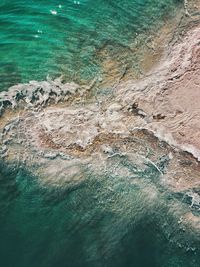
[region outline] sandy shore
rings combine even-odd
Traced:
[[[162,60],[161,64],[150,73],[147,78],[135,83],[129,82],[122,84],[116,89],[117,99],[129,108],[133,107],[133,110],[138,110],[144,114],[144,119],[147,123],[146,127],[153,132],[160,138],[168,143],[193,154],[198,159],[200,159],[200,145],[199,141],[200,133],[200,105],[199,101],[200,93],[200,29],[198,26],[193,29],[190,29],[184,38],[182,42],[177,44],[171,48],[170,53],[166,58]]]

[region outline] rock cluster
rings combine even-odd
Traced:
[[[20,84],[10,87],[8,91],[4,91],[0,93],[0,114],[3,114],[6,108],[11,107],[9,108],[15,109],[19,107],[24,107],[29,108],[39,106],[45,106],[49,103],[57,103],[61,101],[65,101],[69,99],[73,95],[78,92],[80,88],[77,84],[73,83],[62,83],[62,78],[57,78],[59,79],[44,81],[31,81],[27,84]]]

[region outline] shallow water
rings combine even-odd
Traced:
[[[135,43],[135,38],[139,35],[143,45],[148,41],[150,31],[156,32],[166,21],[174,16],[176,12],[176,8],[180,6],[181,1],[173,0],[127,0],[123,1],[85,0],[75,1],[71,0],[61,1],[52,0],[48,1],[40,0],[29,1],[21,0],[1,0],[0,5],[0,89],[3,90],[14,84],[31,80],[44,80],[48,75],[53,78],[64,74],[67,80],[80,81],[91,80],[95,77],[104,75],[104,67],[113,61],[113,67],[118,67],[123,72],[126,66],[131,69],[137,68],[138,55],[134,54],[135,49],[141,48],[141,43]]]

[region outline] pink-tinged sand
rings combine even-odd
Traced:
[[[182,37],[182,41],[168,48],[165,56],[158,66],[144,79],[136,82],[130,81],[125,84],[121,84],[117,89],[118,101],[122,101],[124,105],[132,105],[145,114],[146,128],[153,131],[158,137],[177,147],[192,153],[196,157],[200,160],[200,27],[196,27],[189,30],[186,36]]]

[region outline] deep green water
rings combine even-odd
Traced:
[[[174,16],[177,6],[180,6],[181,0],[88,0],[82,0],[78,1],[68,0],[62,1],[48,0],[0,0],[0,89],[3,90],[14,84],[31,80],[44,80],[48,75],[53,78],[58,76],[64,74],[68,80],[80,81],[85,80],[90,80],[97,76],[102,76],[102,56],[101,52],[106,52],[105,58],[113,58],[121,63],[122,72],[126,64],[130,69],[136,67],[137,60],[137,56],[133,56],[131,48],[138,46],[134,42],[136,36],[140,36],[147,42],[150,30],[156,31],[166,20]],[[57,14],[52,13],[56,10]]]
[[[95,177],[89,170],[85,172],[85,179],[83,183],[73,188],[42,186],[38,183],[38,179],[22,169],[11,168],[9,169],[1,164],[0,177],[0,237],[0,265],[7,267],[58,267],[91,267],[95,266],[126,267],[198,267],[200,256],[200,242],[195,240],[195,236],[182,230],[177,223],[182,213],[188,209],[188,205],[183,203],[180,197],[165,191],[158,184],[160,174],[153,167],[147,167],[145,171],[134,178],[109,175]],[[128,162],[123,161],[124,167]]]
[[[155,169],[147,169],[146,173],[138,173],[137,182],[131,181],[130,177],[122,177],[113,175],[96,177],[89,171],[85,175],[86,179],[81,185],[72,189],[61,187],[41,186],[37,178],[18,167],[9,169],[1,163],[0,168],[0,267],[180,267],[198,267],[200,262],[199,243],[189,234],[180,231],[177,225],[176,213],[181,215],[182,209],[188,209],[188,205],[182,203],[180,198],[164,191],[157,183],[159,176]],[[113,59],[118,59],[122,66],[127,65],[134,69],[137,64],[137,56],[132,54],[132,49],[136,36],[141,35],[144,40],[148,40],[149,34],[158,30],[170,17],[175,15],[176,8],[180,7],[181,1],[163,0],[106,0],[82,0],[78,1],[32,0],[0,0],[0,90],[6,89],[10,86],[19,82],[26,82],[33,79],[40,80],[45,79],[47,75],[54,77],[64,74],[68,80],[90,80],[103,74],[101,53],[106,51],[106,57]],[[50,10],[57,11],[57,15],[51,14]],[[156,193],[156,198],[150,196],[151,192]],[[169,207],[174,207],[175,211],[171,211]]]

